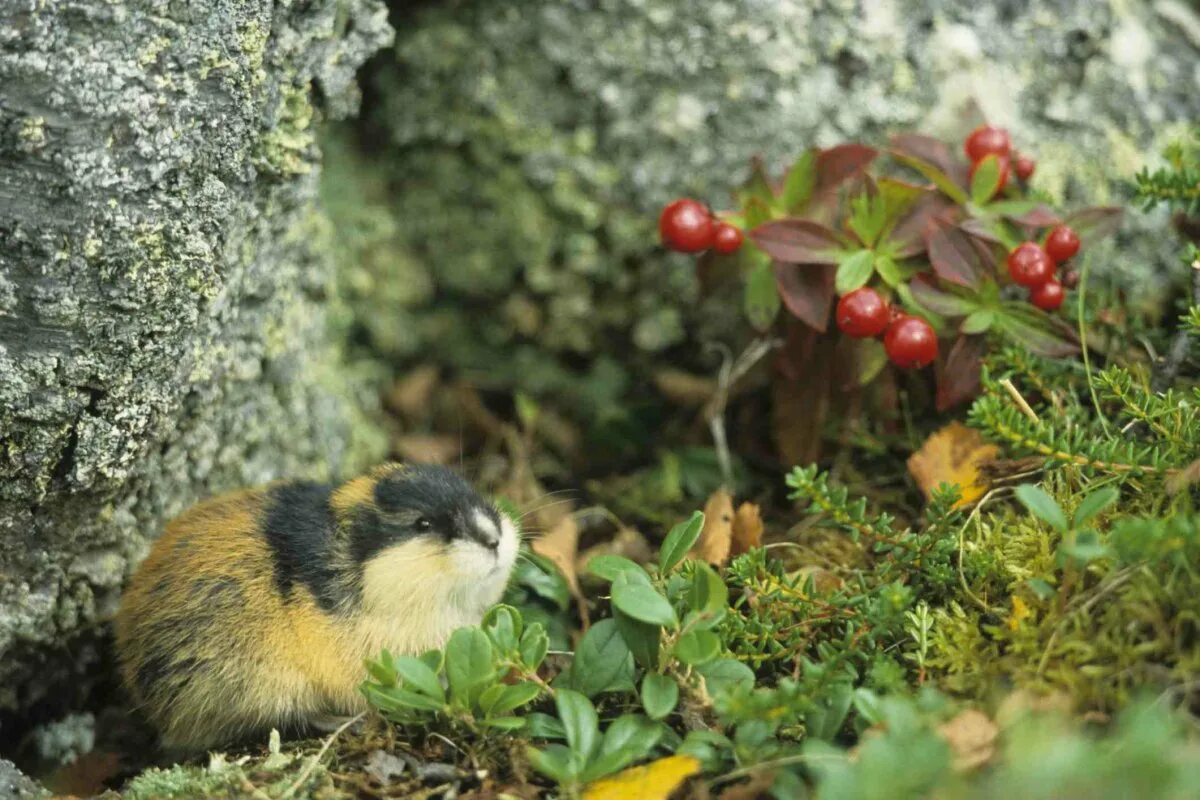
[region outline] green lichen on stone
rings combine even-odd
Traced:
[[[647,396],[647,374],[663,356],[711,371],[698,343],[716,338],[734,344],[745,333],[736,296],[698,302],[692,258],[664,253],[656,246],[655,213],[671,197],[688,194],[727,208],[730,188],[744,177],[749,157],[760,154],[776,174],[805,147],[854,140],[881,145],[891,132],[922,131],[954,141],[984,116],[1009,128],[1017,144],[1039,158],[1036,186],[1070,205],[1126,200],[1128,181],[1146,153],[1156,152],[1180,122],[1197,117],[1195,23],[1197,14],[1181,4],[1040,0],[1026,4],[979,4],[965,0],[796,3],[695,0],[615,0],[586,4],[538,0],[517,6],[468,1],[399,7],[394,59],[380,61],[371,80],[379,101],[369,112],[366,149],[342,131],[334,132],[324,192],[337,225],[343,289],[377,353],[402,366],[422,358],[451,365],[484,385],[554,392],[602,356],[613,356],[632,399]],[[1134,217],[1117,242],[1093,250],[1094,275],[1119,270],[1139,292],[1161,292],[1161,271],[1174,268],[1172,245],[1157,234],[1162,219]],[[393,282],[421,289],[383,302],[378,293]],[[366,175],[372,187],[364,211],[351,194]],[[368,156],[341,155],[346,150],[369,149]]]

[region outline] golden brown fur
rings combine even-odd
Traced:
[[[451,548],[429,538],[416,538],[384,549],[355,573],[351,566],[339,565],[339,575],[359,586],[355,601],[324,608],[309,586],[297,581],[285,597],[277,583],[276,560],[262,530],[271,487],[229,494],[200,504],[170,523],[128,585],[115,625],[123,679],[144,713],[159,728],[166,746],[196,749],[213,746],[266,728],[299,725],[320,715],[356,713],[366,707],[358,688],[364,677],[362,659],[376,656],[385,647],[400,653],[416,653],[441,645],[453,628],[477,622],[484,609],[498,599],[510,562],[498,582],[489,576],[482,584],[477,571]],[[346,483],[331,494],[328,505],[340,519],[371,502],[373,483],[389,469]]]

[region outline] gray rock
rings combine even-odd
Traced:
[[[0,759],[0,800],[22,800],[45,797],[49,793],[32,780],[19,771],[13,763],[4,759]]]
[[[598,0],[594,2],[535,0],[517,5],[464,0],[403,11],[393,62],[384,62],[372,82],[381,103],[371,114],[373,150],[365,157],[343,136],[334,139],[327,191],[342,239],[339,274],[376,351],[401,364],[423,359],[455,365],[480,385],[524,389],[593,421],[646,396],[646,374],[667,355],[695,365],[702,341],[744,336],[738,296],[697,303],[692,259],[656,249],[657,210],[671,197],[691,194],[723,208],[753,155],[760,154],[776,174],[806,147],[854,140],[881,145],[889,133],[921,131],[956,141],[984,117],[1009,128],[1016,143],[1039,159],[1035,185],[1056,201],[1072,206],[1123,202],[1131,175],[1200,114],[1199,18],[1193,4],[1167,0],[1156,2],[913,0]],[[1147,300],[1164,290],[1159,271],[1177,268],[1173,244],[1161,235],[1163,220],[1135,216],[1116,244],[1094,252],[1096,269],[1133,273],[1129,284]],[[350,198],[343,175],[363,176],[368,189]]]
[[[380,0],[314,0],[302,4],[264,0],[9,0],[0,5],[0,710],[28,705],[69,674],[72,688],[86,686],[97,651],[90,643],[115,606],[121,584],[165,520],[207,493],[292,474],[322,476],[380,455],[361,410],[368,392],[344,369],[328,334],[331,272],[327,251],[329,224],[314,202],[320,166],[314,128],[324,116],[344,114],[356,107],[355,69],[392,36]]]

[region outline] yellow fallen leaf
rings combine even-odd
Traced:
[[[737,509],[733,519],[732,528],[732,541],[731,556],[740,555],[754,548],[761,546],[764,526],[762,520],[760,507],[756,504],[744,501]]]
[[[728,560],[732,543],[734,512],[732,498],[728,491],[720,488],[709,497],[704,509],[705,520],[699,538],[689,554],[716,566],[720,566]]]
[[[978,767],[988,762],[994,754],[996,741],[999,731],[997,725],[983,713],[974,709],[967,709],[938,727],[938,732],[948,743],[953,754],[953,765],[956,770],[963,771]]]
[[[633,797],[642,800],[666,800],[688,778],[700,771],[700,762],[691,756],[676,755],[659,759],[648,764],[627,769],[611,777],[590,784],[584,792],[583,800],[626,800]]]
[[[980,498],[988,488],[988,482],[980,473],[981,466],[997,457],[999,450],[996,446],[985,442],[979,433],[957,422],[953,422],[930,436],[918,451],[909,458],[907,463],[909,471],[928,500],[934,489],[942,483],[955,484],[960,487],[961,496],[955,507],[968,506]]]

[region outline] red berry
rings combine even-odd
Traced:
[[[730,254],[736,252],[741,246],[743,242],[743,232],[734,225],[722,222],[717,224],[714,233],[712,247],[719,254]]]
[[[1057,263],[1062,263],[1076,254],[1080,247],[1080,241],[1077,235],[1069,226],[1059,225],[1051,230],[1046,240],[1045,249],[1048,255]]]
[[[1073,289],[1078,286],[1080,279],[1080,274],[1075,270],[1067,270],[1064,274],[1061,281],[1064,287],[1068,289]]]
[[[1001,192],[1006,186],[1010,175],[1009,159],[1004,156],[997,156],[997,160],[999,169],[999,179],[993,196]],[[973,162],[969,170],[969,180],[973,181],[976,171],[982,163],[982,159],[978,161]]]
[[[964,143],[964,150],[970,162],[977,162],[989,154],[1008,157],[1011,145],[1006,129],[985,125],[977,128],[967,137]]]
[[[885,350],[892,363],[901,368],[908,369],[922,368],[932,362],[938,354],[938,343],[936,335],[931,326],[923,319],[911,316],[904,316],[889,326],[884,341]]]
[[[857,338],[867,338],[877,336],[888,328],[890,317],[888,305],[876,290],[868,287],[863,287],[848,293],[841,297],[837,305],[836,318],[839,329],[849,336]]]
[[[1034,173],[1036,166],[1035,160],[1023,154],[1018,154],[1015,159],[1014,166],[1014,170],[1018,178],[1023,181],[1028,181]]]
[[[663,209],[659,221],[659,230],[663,244],[670,249],[686,253],[695,253],[708,249],[713,243],[715,226],[708,210],[704,205],[692,199],[682,198],[672,202]]]
[[[1030,302],[1035,306],[1046,311],[1052,311],[1059,308],[1063,304],[1065,295],[1063,285],[1056,280],[1052,279],[1030,289]]]
[[[1056,266],[1047,253],[1040,246],[1033,242],[1024,242],[1012,250],[1007,257],[1007,265],[1009,273],[1014,282],[1021,285],[1031,287],[1038,286],[1053,278]]]

